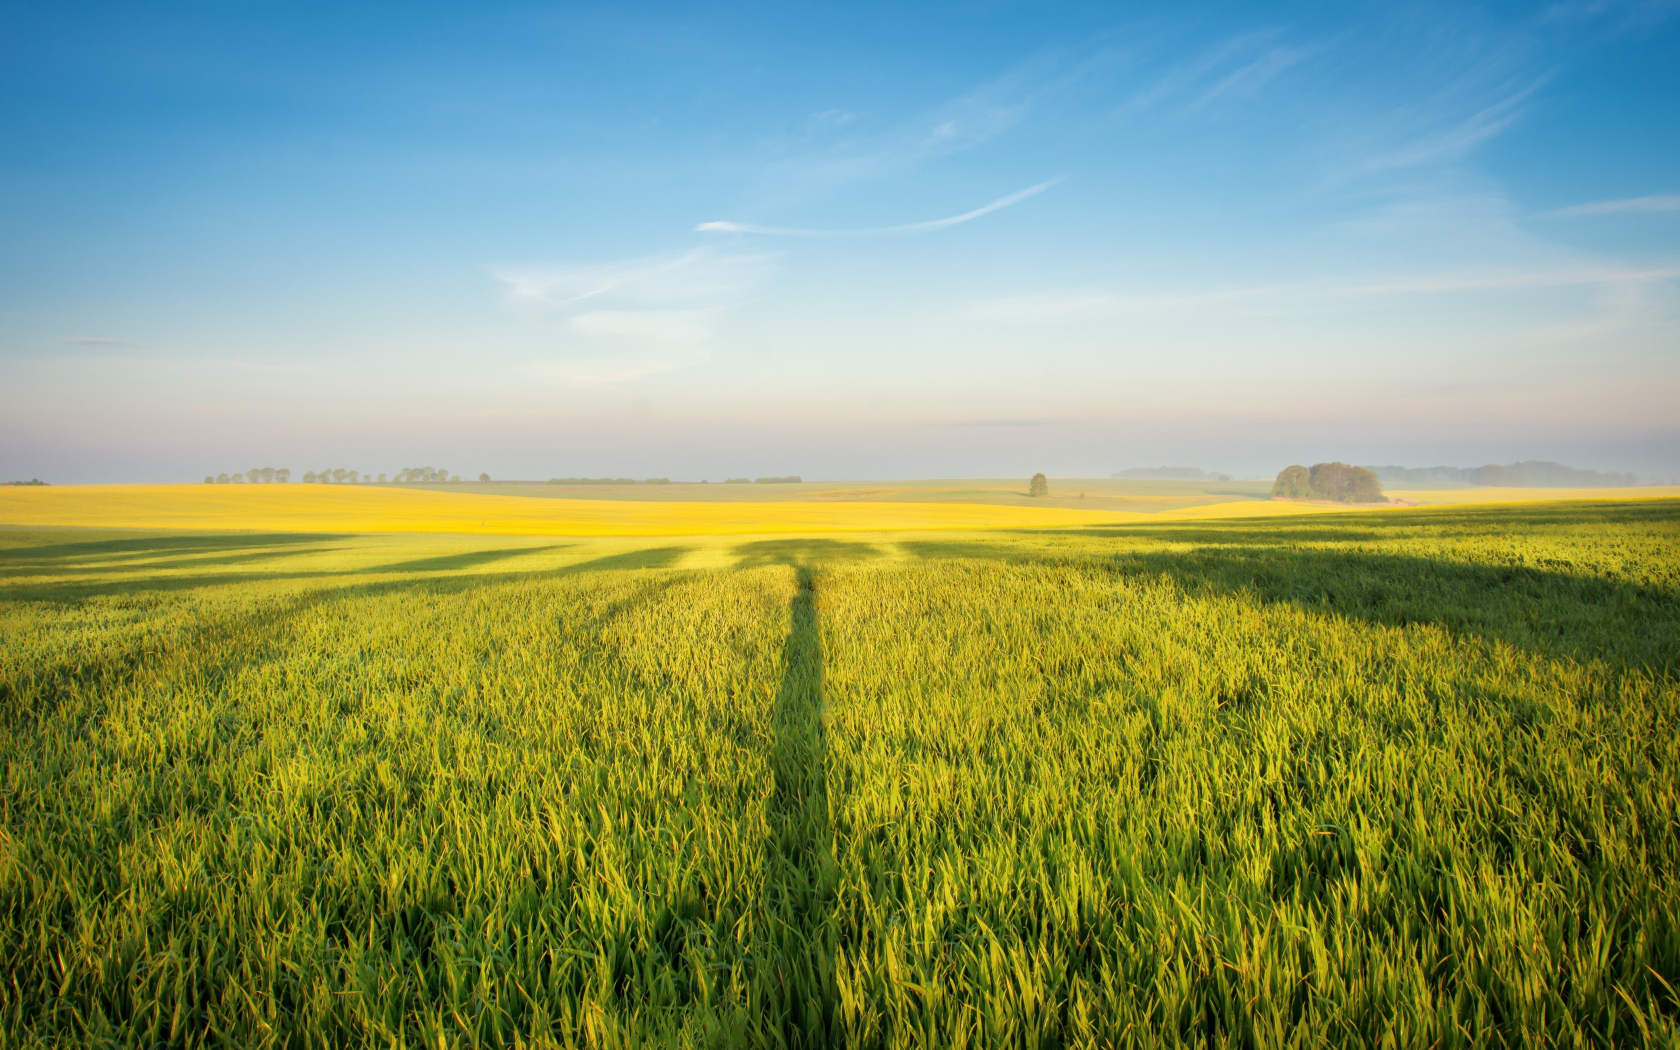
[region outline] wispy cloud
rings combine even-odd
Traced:
[[[64,337],[58,340],[61,344],[89,347],[146,349],[150,348],[149,344],[129,339],[109,337],[83,336]]]
[[[1640,269],[1589,266],[1543,270],[1507,270],[1479,273],[1437,274],[1381,282],[1289,282],[1193,292],[1135,295],[1097,289],[1062,290],[996,299],[974,305],[964,312],[966,319],[1034,324],[1059,324],[1089,322],[1140,314],[1202,308],[1218,304],[1267,300],[1294,304],[1410,295],[1532,290],[1575,287],[1644,285],[1680,279],[1680,267]]]
[[[1196,103],[1197,107],[1209,105],[1224,95],[1252,95],[1272,79],[1312,54],[1319,48],[1313,47],[1293,48],[1275,47],[1268,50],[1257,59],[1228,74],[1203,93]]]
[[[1644,213],[1680,211],[1680,195],[1653,195],[1634,198],[1594,202],[1558,209],[1538,214],[1538,218],[1559,218],[1586,217],[1630,213]]]
[[[1478,145],[1499,135],[1525,114],[1524,104],[1550,77],[1539,77],[1469,114],[1450,126],[1424,134],[1401,147],[1376,154],[1367,160],[1365,168],[1371,171],[1420,165],[1438,161],[1459,159]]]
[[[694,228],[696,232],[733,232],[775,236],[827,238],[850,238],[904,235],[931,232],[964,223],[1004,208],[1041,193],[1058,182],[1059,178],[1046,181],[1008,195],[971,211],[945,218],[898,226],[850,230],[826,230],[763,226],[729,221],[716,221],[701,223]]]
[[[658,255],[616,262],[575,266],[493,267],[492,274],[505,285],[511,299],[563,307],[590,300],[623,305],[646,305],[665,308],[677,305],[712,304],[739,296],[763,280],[771,260],[771,256],[722,253],[706,247],[687,252]]]
[[[604,388],[691,366],[707,359],[707,345],[728,313],[767,277],[773,255],[729,253],[706,249],[583,265],[494,268],[493,273],[503,285],[510,301],[560,318],[555,358],[531,362],[517,370],[519,374],[576,388]]]
[[[589,311],[570,318],[567,323],[570,329],[584,335],[605,340],[618,340],[645,346],[688,348],[699,346],[713,335],[721,310],[717,308],[690,310],[603,310]]]

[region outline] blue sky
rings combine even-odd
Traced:
[[[257,465],[390,471],[424,462],[511,478],[604,473],[691,478],[794,472],[824,478],[1101,474],[1140,465],[1195,465],[1256,476],[1322,458],[1427,466],[1538,458],[1675,476],[1680,468],[1680,2],[1536,4],[868,5],[5,5],[0,19],[0,474],[61,481],[186,480]]]

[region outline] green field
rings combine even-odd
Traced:
[[[1378,1046],[1680,1045],[1680,500],[1397,511],[1053,531],[633,542],[535,538],[0,530],[0,959],[0,1046]]]

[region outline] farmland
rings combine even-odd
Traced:
[[[1677,1045],[1680,1020],[1680,500],[1646,499],[1221,518],[927,503],[695,504],[679,522],[607,500],[591,519],[565,500],[326,489],[239,519],[224,487],[183,487],[93,516],[43,489],[0,506],[0,687],[0,954],[3,1045],[750,1046]],[[383,498],[482,501],[434,513]]]

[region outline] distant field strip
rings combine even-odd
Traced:
[[[243,529],[286,532],[410,532],[502,535],[647,536],[826,533],[1073,526],[1161,520],[1167,515],[954,503],[661,503],[585,500],[536,500],[517,497],[347,486],[276,486],[131,485],[0,489],[0,524],[16,526],[175,529]],[[1319,513],[1336,509],[1250,501],[1192,508],[1173,513],[1185,517]]]
[[[1414,501],[1426,505],[1469,505],[1587,500],[1659,499],[1680,497],[1680,486],[1645,486],[1632,488],[1522,488],[1482,487],[1418,490],[1394,488],[1384,489],[1389,498]]]

